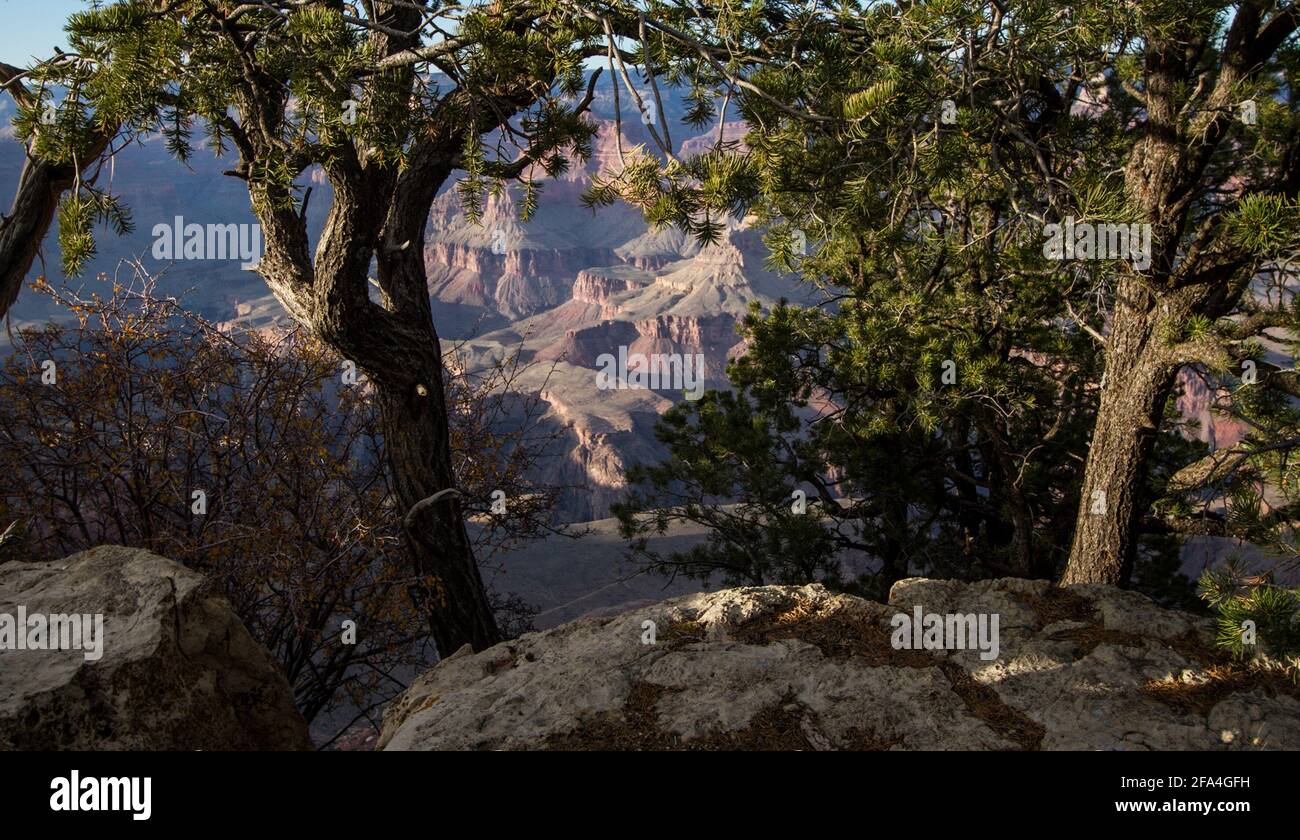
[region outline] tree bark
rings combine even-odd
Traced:
[[[1069,561],[1061,583],[1103,583],[1121,585],[1128,581],[1136,553],[1137,527],[1150,500],[1143,498],[1149,463],[1177,367],[1169,363],[1165,349],[1156,345],[1159,328],[1155,296],[1143,287],[1140,280],[1130,278],[1120,282],[1108,348],[1101,398],[1085,469],[1079,508]]]
[[[24,281],[52,221],[60,196],[72,183],[71,167],[29,158],[25,163],[10,212],[0,223],[0,317],[4,316],[18,297]]]
[[[388,184],[378,174],[366,180],[367,190],[352,191],[353,180],[336,174],[335,201],[328,214],[314,266],[314,279],[307,300],[296,295],[288,278],[279,274],[273,261],[264,273],[273,291],[301,314],[299,319],[343,357],[354,362],[373,385],[380,410],[385,453],[399,518],[405,523],[405,542],[419,581],[413,593],[425,613],[439,654],[448,657],[466,643],[478,651],[501,641],[456,498],[439,337],[433,322],[423,258],[423,230],[430,198],[451,168],[431,148],[415,152],[403,177]],[[378,270],[376,282],[382,292],[382,305],[369,299],[367,270],[373,256]],[[454,491],[434,502],[416,507],[435,493]]]
[[[466,644],[479,651],[501,640],[463,520],[458,499],[454,493],[416,510],[417,504],[440,491],[455,488],[439,338],[430,315],[421,321],[407,355],[392,359],[387,371],[369,371],[375,382],[385,444],[385,452],[400,513],[409,519],[405,537],[417,572],[431,583],[422,593],[431,632],[441,656],[447,657]],[[422,259],[403,259],[399,271],[418,273],[419,288],[425,287]],[[399,285],[414,287],[417,277]]]

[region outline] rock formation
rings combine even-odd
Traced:
[[[829,592],[819,585],[756,587],[690,595],[609,617],[589,617],[471,654],[466,648],[423,675],[386,711],[381,749],[648,749],[1219,750],[1300,748],[1300,692],[1288,678],[1268,670],[1225,662],[1211,649],[1209,620],[1162,608],[1140,594],[1097,586],[1052,587],[1048,582],[1006,579],[970,583],[908,579],[894,585],[887,605]],[[1000,632],[998,657],[985,661],[978,650],[895,649],[890,620],[919,606],[927,613],[998,615]]]
[[[203,576],[174,562],[139,549],[103,545],[52,563],[11,562],[0,565],[0,621],[22,609],[27,616],[103,615],[102,657],[90,660],[83,649],[0,649],[0,750],[284,750],[311,749],[306,722],[295,707],[290,686],[266,650],[254,640],[223,598],[205,591]]]

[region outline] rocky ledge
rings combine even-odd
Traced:
[[[209,592],[201,575],[172,561],[140,549],[102,546],[50,563],[11,562],[0,565],[0,750],[303,750],[312,748],[305,720],[294,706],[292,689],[270,655],[251,636],[227,601]],[[75,642],[85,635],[94,639],[94,651]],[[24,634],[25,650],[14,647],[15,633]],[[76,619],[76,630],[94,628],[92,632],[70,632],[69,617]],[[62,624],[62,633],[46,632],[46,625]]]
[[[1160,607],[1141,595],[1102,586],[1053,587],[1045,581],[1002,579],[970,583],[909,578],[894,585],[887,605],[829,592],[819,585],[744,588],[686,596],[611,617],[589,617],[471,654],[467,647],[423,675],[386,711],[380,749],[465,749],[1164,750],[1299,749],[1300,745],[1300,689],[1277,671],[1226,662],[1211,648],[1212,626],[1208,619]],[[924,613],[998,616],[998,655],[991,659],[979,650],[899,649],[891,643],[895,615],[911,616],[918,605]]]

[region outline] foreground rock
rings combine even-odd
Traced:
[[[736,589],[683,597],[609,618],[586,618],[472,654],[466,649],[424,674],[385,712],[381,749],[791,749],[1083,750],[1300,749],[1300,695],[1287,677],[1220,661],[1210,647],[1210,621],[1159,607],[1141,595],[1099,586],[1050,587],[1047,582],[1006,579],[969,583],[909,579],[893,586],[889,606],[828,592],[819,585]],[[998,614],[999,656],[985,661],[978,650],[896,650],[891,644],[891,617],[920,605],[925,613]],[[656,643],[643,644],[644,621],[656,623]]]
[[[202,590],[203,576],[144,550],[107,546],[80,553],[54,563],[7,563],[0,566],[0,618],[17,615],[20,605],[27,615],[103,614],[102,657],[87,659],[85,650],[0,650],[0,750],[181,750],[310,749],[305,720],[295,708],[290,687],[265,649],[255,642],[225,600]]]

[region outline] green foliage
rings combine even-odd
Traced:
[[[1073,530],[1105,362],[1104,335],[1113,321],[1116,290],[1134,271],[1124,260],[1061,261],[1044,255],[1045,224],[1150,222],[1129,191],[1129,167],[1148,135],[1144,87],[1151,83],[1143,45],[1164,38],[1206,45],[1193,59],[1204,83],[1220,73],[1228,4],[1172,0],[1119,7],[1112,3],[1073,4],[1065,20],[1059,4],[1026,0],[995,6],[956,0],[918,4],[843,3],[829,8],[727,0],[715,30],[659,3],[660,17],[712,49],[710,59],[686,42],[671,54],[676,73],[713,87],[750,125],[742,146],[721,144],[685,161],[641,157],[588,192],[590,204],[631,201],[655,224],[675,224],[705,242],[716,240],[720,217],[730,215],[766,227],[772,269],[793,273],[827,302],[755,312],[742,324],[749,351],[728,369],[736,396],[709,409],[754,419],[799,456],[752,447],[696,461],[683,456],[702,441],[681,422],[664,423],[673,469],[643,472],[624,518],[670,501],[681,487],[729,486],[743,507],[760,497],[747,486],[766,482],[786,492],[817,477],[837,501],[816,515],[850,530],[884,564],[882,574],[1051,575],[1061,567]],[[1225,294],[1233,295],[1259,270],[1271,270],[1270,292],[1213,315],[1198,310],[1168,327],[1144,353],[1177,352],[1191,378],[1205,378],[1213,412],[1239,418],[1248,434],[1241,463],[1190,489],[1173,477],[1210,454],[1171,402],[1156,438],[1154,464],[1137,491],[1145,543],[1138,574],[1145,588],[1171,601],[1185,600],[1171,576],[1183,535],[1203,531],[1284,543],[1297,510],[1295,468],[1288,456],[1300,439],[1300,422],[1288,400],[1300,393],[1296,375],[1266,366],[1252,314],[1264,308],[1270,351],[1279,344],[1294,358],[1289,330],[1296,321],[1285,256],[1298,246],[1294,196],[1239,191],[1294,166],[1296,50],[1285,47],[1271,67],[1234,92],[1258,103],[1258,125],[1232,120],[1228,139],[1213,151],[1178,253],[1246,247]],[[1179,87],[1179,133],[1206,131],[1205,87]],[[1260,382],[1227,394],[1245,358],[1259,362]],[[1289,497],[1281,507],[1265,504],[1264,485]]]
[[[815,498],[808,502],[811,516],[791,504],[798,482],[789,476],[814,472],[818,465],[797,464],[799,453],[782,433],[793,430],[792,418],[776,418],[754,411],[751,405],[730,392],[708,391],[694,406],[680,405],[666,413],[656,435],[671,446],[675,456],[657,465],[631,468],[628,481],[671,489],[650,499],[634,492],[612,508],[625,537],[634,539],[630,554],[646,565],[706,582],[718,577],[728,585],[796,584],[815,579],[837,579],[838,565],[832,561],[833,547],[844,542],[818,514],[819,502]],[[679,519],[706,525],[712,530],[706,543],[665,557],[646,549],[646,536],[664,532],[670,523]],[[720,506],[717,501],[735,497],[744,498],[742,505]],[[647,517],[637,515],[648,508],[654,509]]]
[[[1295,244],[1297,231],[1300,227],[1300,205],[1284,196],[1273,194],[1253,194],[1245,197],[1228,219],[1234,239],[1253,252],[1269,257],[1278,255],[1287,247]]]
[[[554,13],[562,4],[465,4],[419,24],[410,51],[430,49],[429,56],[409,59],[381,49],[378,34],[395,38],[387,25],[339,5],[275,2],[229,7],[197,0],[180,0],[161,12],[147,0],[122,0],[71,14],[67,28],[76,59],[48,62],[32,71],[42,100],[21,110],[15,122],[20,138],[34,140],[34,152],[49,160],[71,160],[93,128],[116,128],[125,142],[158,132],[175,158],[188,161],[200,136],[218,155],[235,146],[255,210],[260,214],[292,213],[302,205],[304,171],[316,164],[334,181],[364,169],[372,179],[406,171],[416,143],[430,137],[443,139],[468,175],[458,186],[470,218],[479,216],[483,195],[514,179],[524,184],[524,216],[535,208],[540,187],[527,166],[535,163],[553,177],[565,171],[568,156],[589,157],[595,128],[569,99],[582,90],[584,57],[592,52],[597,30],[592,20]],[[67,272],[75,272],[94,251],[92,217],[119,222],[126,214],[101,196],[77,195],[63,204],[60,223]],[[66,91],[53,122],[41,120],[54,91]]]
[[[96,223],[108,223],[118,236],[131,232],[133,226],[129,212],[117,199],[110,195],[90,188],[84,188],[67,194],[61,200],[58,208],[59,236],[63,273],[68,276],[78,276],[87,260],[94,256],[96,249],[93,228]]]
[[[777,489],[784,510],[795,487],[825,492],[813,516],[835,536],[817,550],[861,552],[880,559],[880,586],[905,574],[1050,574],[1060,561],[1077,503],[1078,464],[1085,449],[1100,359],[1094,342],[1069,318],[1069,306],[1087,312],[1100,279],[1043,258],[1038,215],[1110,213],[1119,205],[1102,173],[1119,164],[1124,147],[1105,149],[1100,131],[1062,119],[1050,142],[1099,159],[1072,206],[1036,181],[1033,154],[1006,141],[1009,124],[1024,133],[1042,134],[1045,101],[1023,81],[1031,71],[1071,74],[1055,40],[1029,27],[1019,50],[989,51],[978,68],[962,67],[945,45],[965,39],[976,12],[968,3],[900,7],[852,4],[820,13],[782,3],[785,27],[760,14],[753,30],[726,42],[737,52],[761,42],[765,59],[748,77],[764,94],[738,89],[732,97],[751,129],[742,148],[719,147],[682,162],[640,159],[587,196],[594,205],[621,198],[641,206],[651,223],[676,224],[705,242],[715,237],[721,216],[745,216],[768,229],[771,268],[791,272],[829,299],[821,306],[780,305],[744,320],[749,352],[728,370],[737,393],[713,407],[742,424],[751,420],[784,442],[780,448],[719,452],[698,461],[683,456],[701,443],[683,422],[664,423],[673,468],[636,474],[644,489],[632,497],[626,517],[672,500],[681,487],[723,486],[789,533],[794,531],[751,486]],[[682,53],[686,73],[706,77],[717,70]],[[952,125],[940,120],[944,99],[960,103]],[[704,427],[703,406],[678,409]],[[753,5],[726,4],[746,21]],[[817,574],[832,574],[839,567],[827,556]],[[1046,15],[1038,5],[1026,4],[1027,16]],[[1005,100],[1024,102],[1008,113]]]
[[[1275,585],[1270,581],[1244,575],[1235,565],[1231,564],[1220,570],[1207,570],[1199,581],[1202,597],[1216,611],[1217,645],[1240,660],[1264,655],[1286,667],[1293,677],[1300,680],[1300,589]]]

